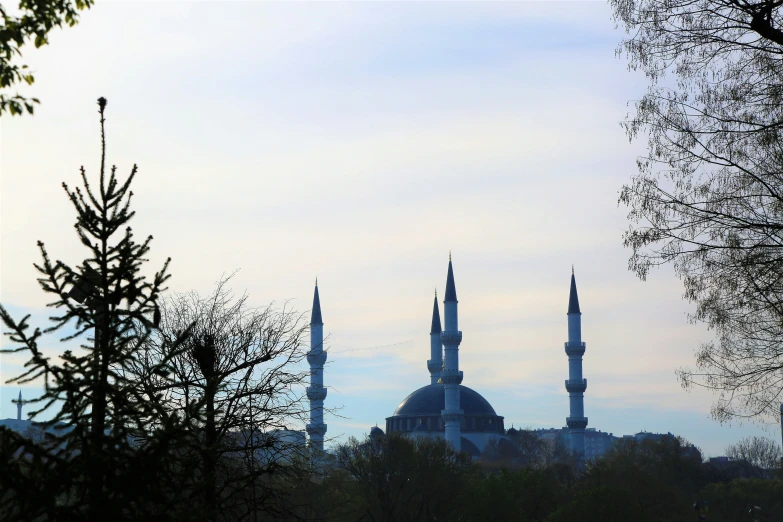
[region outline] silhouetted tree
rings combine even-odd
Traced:
[[[725,451],[726,455],[736,461],[743,461],[757,468],[760,477],[764,475],[763,470],[774,470],[780,466],[781,458],[781,448],[774,440],[764,437],[753,436],[744,438],[736,443],[727,447]]]
[[[0,316],[15,347],[4,352],[29,353],[24,373],[8,381],[22,383],[42,379],[46,392],[32,402],[40,407],[30,416],[53,410],[55,415],[43,425],[56,434],[42,443],[6,433],[1,459],[13,460],[19,475],[17,486],[5,499],[0,508],[3,520],[34,520],[43,515],[48,520],[122,520],[143,517],[150,519],[164,512],[169,482],[165,479],[167,454],[176,440],[177,420],[155,404],[143,401],[125,371],[137,361],[139,350],[159,322],[158,299],[167,278],[168,260],[150,282],[140,273],[152,238],[138,244],[127,224],[132,219],[130,186],[138,170],[135,165],[125,182],[118,179],[115,166],[106,170],[105,112],[106,100],[100,97],[101,155],[100,175],[97,188],[89,183],[85,170],[81,168],[82,189],[63,186],[77,213],[76,233],[90,255],[75,269],[60,261],[52,261],[42,242],[38,243],[44,262],[35,265],[43,291],[54,296],[50,306],[58,310],[49,328],[29,333],[28,315],[18,322],[0,305]],[[38,347],[43,335],[65,329],[75,329],[62,340],[86,339],[78,351],[67,350],[53,360]],[[162,358],[149,370],[163,375],[168,361]],[[172,338],[171,354],[181,339]]]
[[[708,484],[700,494],[700,498],[709,501],[709,522],[730,522],[752,520],[762,522],[783,520],[783,480],[743,479],[736,479],[728,483],[716,483]],[[761,509],[751,511],[756,506]]]
[[[566,520],[580,509],[602,514],[601,520],[690,520],[693,513],[692,502],[704,484],[700,451],[678,437],[664,437],[659,440],[648,440],[638,441],[634,439],[617,441],[611,450],[601,459],[588,463],[585,475],[578,485],[573,504],[553,520]]]
[[[530,468],[515,470],[502,469],[499,473],[492,473],[485,477],[479,477],[473,480],[473,490],[470,502],[465,505],[463,517],[467,520],[504,520],[522,522],[545,520],[567,497],[564,486],[559,480],[555,469],[551,468],[535,469]]]
[[[361,442],[353,438],[336,449],[337,465],[348,473],[358,486],[362,503],[360,520],[387,521],[407,520],[414,521],[456,520],[463,509],[468,486],[476,470],[468,454],[455,452],[445,440],[438,438],[410,437],[397,433],[390,433],[377,439],[367,438]]]
[[[517,465],[524,467],[540,468],[552,463],[552,459],[555,446],[554,442],[538,436],[535,432],[529,429],[508,430],[507,436],[515,447],[519,452],[514,460]]]
[[[21,48],[31,39],[36,49],[48,43],[48,33],[56,27],[61,27],[65,22],[69,27],[78,23],[78,11],[89,8],[95,0],[20,0],[18,7],[19,16],[9,15],[5,7],[0,3],[0,15],[4,21],[0,29],[0,89],[8,89],[22,82],[32,86],[35,77],[26,65],[11,64],[15,56],[22,56]],[[0,116],[7,111],[12,115],[22,115],[25,110],[32,115],[35,105],[39,103],[38,98],[27,98],[19,94],[9,95],[0,91]]]
[[[713,411],[714,418],[723,421],[735,416],[775,416],[783,388],[783,352],[778,341],[783,334],[783,216],[783,98],[783,4],[778,0],[750,2],[730,0],[609,0],[616,20],[630,35],[618,48],[630,58],[630,68],[642,70],[651,83],[646,94],[635,105],[636,113],[624,125],[630,140],[642,133],[648,140],[648,156],[638,159],[638,172],[621,191],[619,201],[629,207],[630,229],[624,234],[624,245],[633,251],[628,266],[644,281],[652,267],[669,263],[684,284],[686,298],[697,306],[691,320],[703,322],[717,333],[717,341],[703,344],[696,354],[696,370],[683,369],[678,373],[684,386],[699,385],[719,392]]]
[[[140,394],[171,415],[179,415],[189,427],[188,444],[181,451],[194,457],[198,472],[189,478],[183,477],[184,484],[201,497],[206,520],[252,520],[257,512],[275,510],[281,506],[273,486],[283,482],[267,480],[269,475],[294,472],[297,464],[306,464],[304,442],[284,432],[307,417],[309,405],[301,394],[309,372],[300,363],[306,354],[303,341],[308,329],[302,315],[283,307],[251,308],[245,294],[236,299],[227,287],[230,277],[222,277],[210,295],[203,297],[194,292],[176,295],[161,302],[161,327],[145,340],[142,357],[137,360],[133,373],[141,376]],[[173,382],[154,371],[163,361],[169,361]],[[169,351],[185,330],[188,336],[173,354]]]

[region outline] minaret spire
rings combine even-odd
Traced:
[[[436,288],[434,300],[430,335],[431,341],[431,358],[427,361],[427,365],[431,378],[431,384],[437,384],[440,377],[443,365],[443,358],[442,353],[443,351],[441,339],[441,322],[437,298],[437,290]]]
[[[462,332],[458,330],[458,304],[450,252],[447,278],[446,291],[444,302],[444,330],[439,336],[444,347],[445,361],[441,376],[441,381],[444,385],[445,401],[445,408],[442,412],[445,426],[445,438],[457,452],[461,450],[461,434],[460,429],[463,412],[460,408],[460,385],[463,379],[463,372],[459,371],[458,351],[462,338]]]
[[[310,386],[305,390],[310,404],[310,423],[306,425],[306,430],[310,437],[310,447],[323,452],[324,436],[328,426],[323,422],[323,404],[327,394],[327,390],[323,385],[323,368],[327,358],[327,353],[323,351],[323,325],[318,286],[316,277],[310,328],[310,350],[307,355],[307,359],[310,366]]]
[[[319,295],[318,288],[317,278],[316,277],[312,310],[311,315],[311,324],[322,324],[322,319],[320,301]]]
[[[455,285],[451,257],[451,253],[450,256],[448,270],[446,287],[445,296],[445,302],[452,301],[457,303],[457,298]]]
[[[582,360],[586,347],[581,338],[581,316],[573,266],[572,273],[567,318],[568,316],[568,341],[565,345],[565,349],[569,362],[569,379],[564,382],[569,395],[570,407],[570,416],[566,418],[570,433],[572,452],[583,462],[585,452],[584,435],[588,420],[584,415],[584,395],[587,385],[587,380],[582,377]]]
[[[16,402],[17,410],[17,420],[22,420],[22,396],[21,389],[19,392],[17,401],[13,401]]]
[[[570,291],[569,297],[568,314],[581,314],[580,310],[577,291],[574,272],[572,266],[572,273]]]

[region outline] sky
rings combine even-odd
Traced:
[[[444,291],[449,252],[453,258],[463,341],[459,349],[463,384],[482,393],[509,427],[562,427],[568,414],[566,324],[569,279],[574,265],[582,311],[586,413],[591,427],[618,435],[647,431],[680,434],[713,457],[744,436],[761,435],[780,440],[780,427],[755,423],[720,425],[708,417],[714,397],[704,390],[684,391],[673,372],[693,365],[693,352],[713,334],[686,319],[693,306],[682,300],[683,288],[669,268],[658,269],[643,283],[626,269],[630,252],[621,245],[628,209],[618,205],[618,192],[636,171],[635,160],[646,151],[643,139],[630,143],[619,125],[647,86],[642,73],[629,72],[626,58],[614,53],[622,37],[605,2],[419,3],[138,2],[106,0],[83,13],[79,26],[53,32],[48,47],[25,49],[25,60],[36,74],[36,84],[23,92],[43,100],[33,116],[2,118],[0,130],[0,302],[18,317],[30,312],[33,325],[46,323],[48,299],[36,283],[37,240],[43,240],[53,258],[76,264],[87,254],[71,227],[75,216],[60,184],[78,185],[80,165],[95,177],[100,155],[96,98],[107,97],[108,162],[124,177],[136,163],[133,227],[137,237],[154,236],[148,269],[150,275],[171,256],[170,292],[210,292],[221,275],[238,270],[231,287],[258,307],[291,299],[297,310],[308,311],[317,276],[330,357],[326,369],[328,433],[334,444],[382,425],[407,394],[428,383],[429,331],[434,290]],[[0,418],[15,417],[14,399],[21,387],[4,383],[21,371],[24,358],[5,354],[0,362]],[[53,356],[65,349],[54,335],[41,344]],[[21,386],[26,397],[40,393],[40,382]]]

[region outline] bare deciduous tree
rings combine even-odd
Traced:
[[[609,0],[616,20],[631,35],[618,48],[630,58],[630,68],[643,71],[651,82],[647,92],[635,105],[636,112],[624,125],[630,139],[646,135],[649,155],[638,160],[638,172],[620,192],[620,202],[629,207],[630,229],[624,234],[624,245],[633,250],[628,267],[644,280],[655,265],[670,264],[684,284],[684,297],[697,305],[691,320],[705,323],[716,332],[716,341],[703,344],[696,354],[696,370],[684,369],[677,372],[684,386],[699,385],[719,392],[712,415],[722,421],[735,417],[770,417],[776,414],[783,388],[783,352],[779,341],[783,335],[783,140],[783,32],[779,29],[783,20],[781,0]]]
[[[745,462],[762,470],[769,470],[779,468],[781,460],[781,448],[774,440],[764,437],[753,436],[744,438],[735,444],[728,446],[725,451],[727,456],[734,460]]]
[[[145,396],[173,414],[179,414],[190,427],[190,445],[182,452],[195,459],[197,472],[192,487],[201,500],[208,520],[251,520],[259,510],[272,510],[278,508],[268,476],[281,473],[304,460],[305,435],[290,432],[296,423],[304,422],[310,408],[301,393],[309,372],[301,363],[305,356],[304,343],[307,327],[302,315],[284,307],[251,308],[246,295],[236,298],[227,287],[230,277],[222,277],[210,295],[203,297],[194,292],[173,296],[161,304],[161,327],[144,345],[145,356],[136,370]],[[186,330],[189,334],[184,341],[181,353],[171,356],[168,352],[173,340],[181,336]],[[146,370],[169,358],[171,375],[165,376]]]

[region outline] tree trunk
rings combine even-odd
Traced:
[[[205,489],[204,496],[207,520],[214,522],[217,521],[218,513],[218,501],[216,475],[216,448],[217,434],[215,414],[215,403],[216,387],[214,382],[208,382],[206,394],[206,412],[205,435],[204,469]]]

